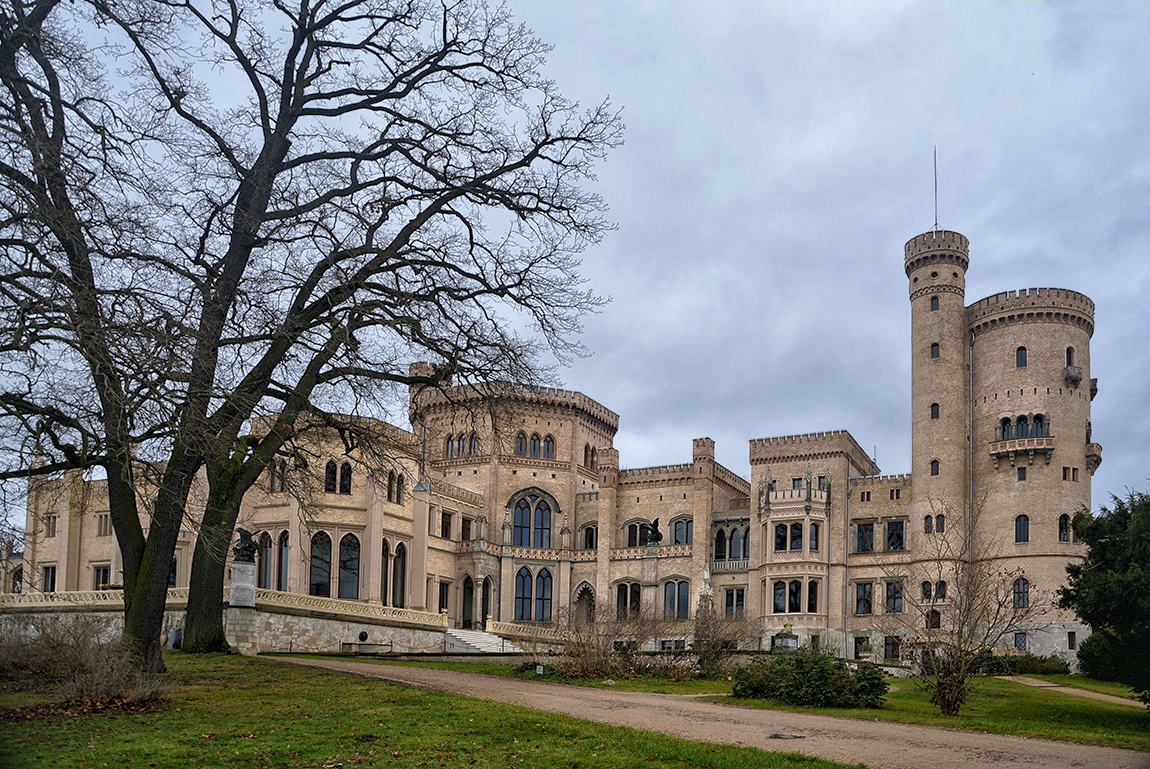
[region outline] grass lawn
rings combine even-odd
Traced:
[[[1137,702],[1137,698],[1129,687],[1119,683],[1092,679],[1082,675],[1042,675],[1037,674],[1026,676],[1056,684],[1084,689],[1091,691],[1129,699]]]
[[[1080,697],[1057,690],[1039,689],[1010,681],[987,677],[979,679],[970,700],[957,717],[942,717],[927,695],[908,679],[887,679],[897,690],[889,693],[883,709],[836,709],[790,708],[764,701],[736,700],[729,697],[731,685],[727,680],[702,680],[673,682],[656,679],[617,679],[613,687],[607,687],[598,679],[564,682],[573,684],[633,691],[693,695],[711,695],[713,701],[770,709],[788,709],[821,714],[934,726],[1075,742],[1150,751],[1150,711]],[[381,661],[380,663],[434,667],[513,677],[529,677],[506,665],[435,662],[403,663]],[[1116,684],[1094,681],[1083,676],[1031,676],[1036,678],[1120,696],[1128,696],[1128,691]],[[544,680],[559,680],[545,675]]]
[[[0,767],[356,767],[548,767],[740,769],[747,767],[833,769],[842,765],[792,754],[771,754],[747,748],[700,743],[506,705],[267,660],[220,655],[196,656],[174,653],[167,657],[166,705],[151,712],[83,715],[0,722]],[[44,700],[33,692],[8,692],[6,705]]]

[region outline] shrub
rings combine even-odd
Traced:
[[[788,705],[822,707],[881,707],[888,687],[879,669],[864,664],[854,670],[843,661],[823,652],[803,647],[792,653],[760,657],[733,672],[733,696],[774,700]]]
[[[1081,672],[1093,679],[1107,681],[1121,681],[1121,670],[1117,663],[1123,652],[1113,631],[1104,628],[1095,631],[1079,645],[1077,657]]]
[[[1068,663],[1063,659],[1054,655],[1040,657],[1029,652],[1018,656],[997,658],[997,660],[1001,665],[1004,673],[1016,675],[1037,674],[1066,674],[1070,672]]]

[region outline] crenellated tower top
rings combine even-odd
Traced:
[[[969,243],[967,238],[960,233],[944,230],[926,232],[915,237],[905,243],[905,269],[908,277],[916,270],[929,264],[947,263],[957,265],[964,271],[969,267]]]

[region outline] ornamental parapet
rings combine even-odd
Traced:
[[[406,608],[390,607],[363,602],[335,599],[263,589],[256,589],[256,608],[263,610],[273,609],[302,610],[318,613],[343,615],[376,620],[382,624],[397,625],[427,629],[446,630],[448,626],[447,615]]]
[[[749,559],[712,559],[711,564],[711,573],[719,573],[744,572],[749,571]]]
[[[612,548],[609,556],[611,560],[632,560],[644,558],[651,554],[657,557],[691,557],[693,545],[687,544],[677,545],[647,546],[619,548]]]
[[[547,643],[553,643],[560,644],[565,643],[571,638],[568,631],[546,626],[496,621],[488,621],[486,628],[487,632],[501,637]]]
[[[33,592],[17,594],[0,594],[0,612],[19,612],[27,610],[70,611],[122,611],[124,606],[122,590],[97,590],[88,591]],[[167,591],[166,609],[186,609],[188,588],[172,588]]]
[[[1053,436],[1038,437],[1020,438],[991,442],[989,447],[990,455],[994,460],[997,469],[1000,460],[1004,458],[1009,459],[1011,466],[1015,466],[1017,454],[1026,454],[1028,464],[1033,464],[1035,455],[1040,453],[1045,455],[1045,463],[1049,464],[1055,448],[1055,440]]]
[[[504,548],[506,555],[508,550],[510,555],[514,558],[551,561],[560,560],[561,556],[561,551],[557,549],[514,546],[509,548]]]

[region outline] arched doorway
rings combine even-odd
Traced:
[[[491,613],[492,582],[489,576],[483,580],[483,584],[481,602],[481,616],[479,623],[481,628],[485,630],[486,624],[486,619]]]
[[[589,625],[594,622],[595,610],[595,596],[593,588],[588,583],[583,583],[577,588],[574,609],[574,620],[577,625]]]
[[[462,589],[462,627],[466,629],[472,628],[474,623],[474,582],[470,576],[465,576]]]

